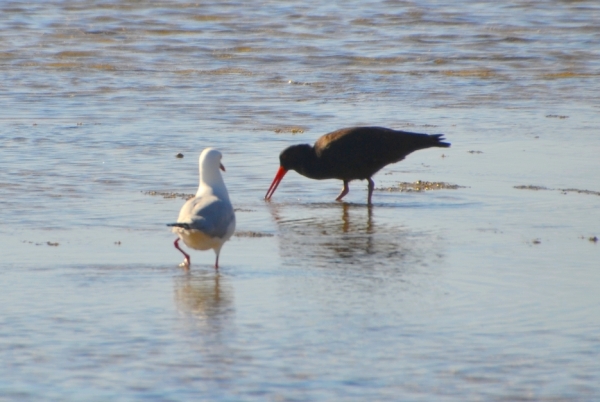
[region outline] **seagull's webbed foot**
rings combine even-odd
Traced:
[[[190,268],[191,263],[189,258],[184,258],[184,261],[178,265],[181,267],[185,269],[185,270],[189,270]]]

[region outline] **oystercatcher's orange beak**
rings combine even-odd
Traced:
[[[280,167],[274,179],[265,196],[265,200],[270,200],[270,199],[274,193],[278,186],[281,181],[287,172],[287,170],[281,166]]]

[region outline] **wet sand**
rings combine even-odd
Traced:
[[[433,4],[376,3],[345,9],[339,4],[288,3],[246,4],[54,3],[33,4],[16,1],[0,6],[4,19],[0,45],[0,103],[0,251],[0,400],[385,400],[504,401],[597,400],[600,396],[600,297],[598,193],[599,105],[596,44],[598,6],[593,2]],[[290,172],[269,203],[262,199],[278,166],[279,151],[294,143],[313,143],[321,134],[352,125],[378,125],[424,133],[444,133],[452,148],[420,151],[376,174],[372,206],[365,205],[367,182],[352,182],[344,203],[335,202],[340,181],[313,181]],[[222,248],[219,273],[213,269],[213,252],[193,252],[190,272],[177,267],[181,259],[167,226],[197,186],[199,152],[210,145],[223,151],[224,176],[237,217],[237,234]]]

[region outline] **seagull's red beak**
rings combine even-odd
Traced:
[[[287,172],[288,171],[284,168],[280,166],[280,167],[274,179],[265,196],[265,199],[268,200],[271,198],[278,186],[281,181]]]
[[[225,172],[226,170],[224,166],[222,165],[224,164],[220,164],[220,169]]]

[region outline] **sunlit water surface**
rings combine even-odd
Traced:
[[[600,243],[592,241],[600,232],[599,134],[600,4],[592,0],[531,2],[437,1],[299,2],[40,2],[4,1],[0,8],[0,400],[262,400],[592,401],[600,398]],[[310,180],[290,172],[268,204],[262,199],[277,169],[279,152],[290,144],[313,141],[326,132],[351,125],[378,125],[426,133],[445,133],[453,148],[421,151],[377,173],[373,207],[366,207],[366,182],[353,182],[345,203],[333,202],[342,183]],[[220,148],[240,233],[222,248],[220,273],[213,271],[213,252],[192,252],[192,271],[184,272],[166,224],[175,220],[183,198],[164,198],[151,192],[194,194],[197,184],[197,156],[207,145]],[[399,183],[419,180],[457,184],[461,188],[418,192],[387,191]]]

